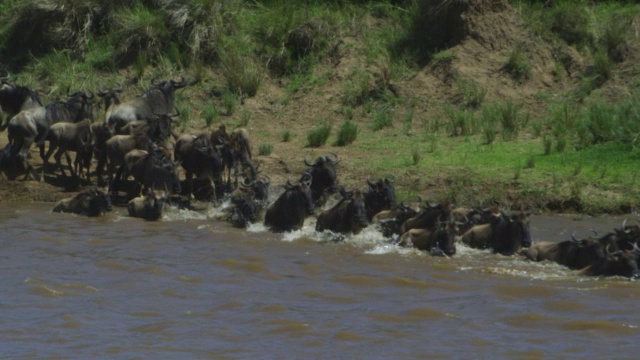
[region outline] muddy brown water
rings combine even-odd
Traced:
[[[342,243],[332,243],[313,231],[313,219],[309,219],[302,231],[276,235],[255,224],[245,232],[213,219],[217,209],[198,212],[169,209],[160,222],[147,222],[125,217],[126,209],[118,208],[103,219],[51,213],[52,204],[5,204],[0,205],[0,254],[2,294],[0,306],[0,352],[3,358],[202,358],[368,358],[597,358],[635,358],[640,348],[640,283],[620,278],[585,278],[552,263],[533,263],[460,246],[454,258],[436,258],[415,250],[398,248],[385,242],[379,233],[370,228]],[[575,229],[578,235],[588,235],[590,227],[603,233],[621,225],[622,217],[574,218],[570,216],[535,216],[530,220],[533,240],[567,240]]]

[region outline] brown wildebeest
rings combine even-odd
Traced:
[[[147,194],[143,196],[136,197],[128,202],[127,207],[129,216],[141,218],[151,221],[157,220],[161,218],[167,196],[166,192],[162,190],[156,190],[148,189]]]
[[[198,135],[186,134],[179,137],[175,145],[174,156],[175,160],[179,162],[185,171],[188,201],[190,203],[193,192],[193,179],[194,175],[198,178],[205,178],[209,180],[214,189],[220,185],[223,168],[222,162],[219,154],[216,148],[212,145],[208,134],[203,133]]]
[[[91,154],[94,142],[94,137],[91,126],[91,121],[86,119],[77,123],[59,122],[50,126],[38,145],[43,147],[45,141],[49,141],[49,147],[43,159],[43,171],[48,164],[48,160],[53,152],[56,151],[54,158],[56,161],[56,168],[60,169],[62,176],[67,177],[61,162],[61,156],[65,154],[70,173],[74,178],[78,176],[76,171],[82,156],[87,152]],[[68,151],[76,152],[76,169],[73,168]]]
[[[368,226],[368,221],[366,215],[366,210],[363,193],[359,190],[348,192],[341,190],[342,199],[334,206],[330,209],[323,211],[318,217],[316,227],[316,231],[320,232],[327,230],[341,234],[359,234],[364,228]]]
[[[58,212],[73,213],[88,216],[101,216],[112,210],[111,200],[109,194],[96,188],[90,188],[79,193],[74,196],[64,199],[57,203],[52,212]]]
[[[302,228],[305,219],[313,213],[315,208],[310,188],[312,178],[310,174],[305,173],[297,184],[293,184],[288,180],[284,187],[285,191],[278,198],[275,202],[269,205],[266,211],[264,225],[271,230],[280,232],[296,230]]]
[[[396,200],[395,189],[391,180],[387,179],[379,179],[375,182],[367,179],[367,183],[370,188],[364,193],[365,201],[365,206],[367,215],[367,219],[370,223],[375,215],[384,210],[388,210],[394,208],[397,204]]]
[[[125,174],[134,178],[137,184],[137,188],[143,191],[150,189],[157,190],[166,190],[169,196],[170,192],[180,193],[180,183],[176,164],[165,154],[163,149],[155,148],[148,151],[134,149],[125,155],[124,162],[120,167],[112,183],[112,192],[116,194],[119,183]],[[142,191],[136,191],[138,195]],[[131,193],[128,196],[133,197]]]
[[[451,221],[450,222],[438,223],[435,229],[427,229],[415,228],[411,229],[402,235],[399,242],[399,245],[404,246],[412,246],[421,250],[428,251],[434,255],[442,255],[451,256],[456,253],[455,240],[458,231],[456,222]]]
[[[327,193],[332,193],[338,190],[338,182],[336,172],[336,167],[339,162],[338,155],[332,152],[333,158],[327,156],[319,157],[312,163],[305,158],[304,162],[308,167],[305,171],[311,175],[313,179],[311,186],[312,195],[316,206],[322,206],[326,200],[324,195]]]

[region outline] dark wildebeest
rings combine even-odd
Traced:
[[[323,157],[319,157],[311,164],[305,157],[304,162],[308,167],[305,171],[311,175],[313,179],[311,186],[312,194],[315,206],[322,206],[326,200],[324,196],[326,191],[332,193],[338,190],[337,184],[338,184],[336,173],[336,166],[339,162],[338,155],[332,152],[333,159],[327,156]]]
[[[9,120],[19,112],[36,108],[44,106],[43,105],[40,99],[34,91],[26,87],[13,84],[9,82],[7,77],[0,77],[0,131],[3,131],[8,125]],[[2,118],[6,114],[6,119]]]
[[[610,245],[605,247],[605,255],[596,260],[588,266],[578,271],[578,275],[597,276],[620,276],[632,279],[640,279],[640,271],[638,267],[638,260],[640,260],[640,249],[634,242],[632,250],[624,250],[610,251]]]
[[[370,223],[375,215],[384,210],[388,210],[393,208],[397,205],[394,186],[389,179],[379,179],[374,182],[367,180],[369,188],[364,195],[367,219]]]
[[[604,250],[605,248],[596,238],[592,237],[579,240],[572,236],[573,239],[559,242],[546,241],[534,243],[527,249],[523,250],[524,255],[529,259],[535,261],[541,261],[546,260],[551,261],[575,270],[585,268],[591,264],[596,260],[605,256]]]
[[[245,178],[238,188],[233,191],[230,198],[231,205],[228,210],[228,218],[232,225],[239,228],[245,227],[255,222],[264,216],[263,211],[267,204],[270,181],[267,176],[263,179],[251,180]]]
[[[341,234],[359,234],[368,224],[364,196],[360,190],[349,192],[341,190],[342,199],[334,206],[330,209],[324,211],[318,217],[316,227],[316,231],[320,232],[327,230]]]
[[[135,193],[140,194],[144,191],[149,189],[158,190],[166,190],[167,192],[180,193],[180,183],[176,164],[165,154],[163,149],[155,148],[148,151],[134,149],[125,155],[124,163],[119,168],[115,178],[112,183],[112,193],[117,194],[118,185],[124,174],[133,177],[136,184],[136,188],[140,190]],[[133,197],[131,193],[128,195]]]
[[[49,147],[43,159],[43,171],[48,164],[48,160],[53,152],[56,151],[54,158],[56,161],[56,168],[60,169],[63,176],[67,177],[61,162],[61,156],[65,154],[69,169],[74,179],[78,175],[75,171],[80,163],[80,159],[88,152],[89,156],[92,152],[94,141],[90,120],[86,119],[77,123],[61,122],[53,124],[45,133],[37,146],[44,147],[44,142],[49,140]],[[74,171],[68,151],[76,152],[75,170]]]
[[[208,179],[215,192],[216,186],[220,186],[223,168],[218,150],[212,145],[208,134],[204,133],[198,135],[186,134],[181,136],[177,141],[175,145],[174,156],[175,160],[180,163],[185,171],[186,184],[188,201],[190,203],[193,192],[193,177]]]
[[[455,222],[452,221],[448,222],[439,222],[434,229],[413,228],[402,235],[398,244],[402,246],[412,246],[421,250],[428,251],[433,255],[442,255],[451,256],[456,253],[455,240],[457,233],[457,226]]]
[[[93,119],[93,95],[89,96],[83,92],[79,91],[70,95],[66,102],[60,101],[55,102],[46,106],[23,111],[14,116],[9,122],[8,131],[8,138],[10,143],[15,144],[20,148],[20,152],[26,156],[33,142],[38,141],[52,124],[63,121],[72,122],[78,122],[85,119]],[[40,156],[44,159],[44,143],[40,148]]]
[[[452,205],[447,201],[444,201],[436,205],[431,205],[427,203],[427,205],[422,207],[416,216],[406,220],[402,225],[400,231],[402,234],[414,228],[425,229],[435,229],[438,222],[446,222],[450,221],[450,213],[452,209]]]
[[[79,193],[74,196],[62,200],[54,207],[53,212],[60,212],[73,213],[88,216],[102,216],[107,212],[112,210],[111,200],[108,194],[96,188],[90,188]]]
[[[310,188],[312,178],[310,174],[305,173],[297,184],[293,184],[288,180],[284,187],[285,191],[278,198],[275,202],[268,206],[265,215],[264,225],[272,231],[286,231],[297,230],[302,228],[305,219],[314,212],[314,204]]]
[[[502,213],[495,214],[491,222],[487,224],[477,225],[473,227],[461,236],[461,241],[470,246],[476,248],[484,249],[491,248],[494,253],[499,253],[503,255],[512,255],[517,252],[523,247],[529,247],[531,244],[531,237],[529,227],[528,213],[523,212],[517,212],[511,215],[507,215]]]
[[[229,143],[228,147],[231,163],[226,165],[229,171],[227,179],[228,185],[230,181],[230,175],[231,169],[233,169],[234,181],[234,188],[237,188],[238,184],[237,180],[239,175],[238,168],[241,168],[242,175],[254,181],[257,177],[257,170],[252,161],[252,147],[250,138],[248,132],[244,129],[235,129],[229,136]]]
[[[157,220],[161,218],[167,196],[165,191],[148,189],[147,194],[133,199],[128,202],[127,207],[129,216],[134,217],[142,218],[146,220],[153,221]]]
[[[401,226],[409,219],[417,215],[418,211],[408,204],[401,203],[389,210],[384,210],[373,216],[371,223],[377,225],[382,233],[385,237],[392,237],[396,235],[401,235]]]
[[[0,172],[10,180],[14,180],[21,174],[26,174],[24,180],[29,176],[30,167],[25,156],[19,152],[17,146],[10,144],[6,144],[5,147],[0,150]]]
[[[106,119],[106,123],[114,130],[116,134],[120,133],[122,128],[130,122],[136,120],[151,120],[156,119],[158,115],[171,114],[174,110],[175,94],[175,90],[182,88],[193,83],[185,83],[184,78],[179,81],[169,80],[158,82],[152,81],[152,85],[148,91],[142,95],[131,100],[116,104],[111,107]]]

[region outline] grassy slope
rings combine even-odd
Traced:
[[[547,32],[540,21],[553,10],[507,6],[487,11],[488,23],[506,22],[519,37],[490,45],[498,50],[487,51],[484,43],[467,40],[431,57],[428,50],[410,47],[421,41],[412,32],[411,12],[379,0],[362,5],[345,1],[341,5],[319,6],[312,3],[292,9],[289,2],[267,2],[247,7],[238,1],[224,1],[219,9],[199,8],[205,1],[187,2],[202,12],[181,32],[165,28],[163,11],[146,9],[147,2],[139,2],[126,20],[124,11],[114,12],[129,25],[103,34],[97,30],[89,35],[83,55],[68,51],[65,42],[14,65],[16,81],[45,90],[48,102],[61,97],[67,89],[88,88],[126,84],[125,99],[144,91],[153,77],[201,76],[201,82],[179,93],[177,104],[181,112],[183,132],[215,127],[220,123],[248,127],[256,147],[271,144],[273,153],[255,157],[276,183],[303,171],[302,159],[335,151],[342,157],[341,181],[348,186],[364,186],[364,178],[394,175],[401,199],[413,200],[415,195],[434,200],[446,198],[462,204],[478,205],[494,202],[512,206],[527,205],[595,213],[627,211],[640,207],[640,192],[636,191],[637,153],[613,137],[600,144],[584,146],[576,124],[560,133],[550,109],[558,103],[571,102],[587,113],[583,104],[600,97],[606,100],[634,92],[638,73],[633,65],[635,38],[629,39],[631,55],[621,63],[606,63],[612,71],[610,78],[596,86],[591,74],[599,44],[568,44],[556,34]],[[500,135],[488,146],[483,129],[490,119],[483,115],[483,106],[504,104],[508,100],[521,105],[532,117],[523,124],[515,140],[505,141]],[[586,9],[592,18],[589,27],[595,37],[602,38],[603,23],[614,14],[637,15],[637,6],[614,3]],[[344,147],[333,146],[339,126],[349,118],[359,127],[356,141]],[[307,132],[324,124],[333,125],[327,144],[319,148],[308,148]],[[474,117],[466,122],[467,135],[452,137],[452,116],[463,112]],[[251,92],[230,81],[230,72],[258,89],[254,97],[237,96]],[[574,54],[575,63],[558,65],[562,58],[544,57],[550,50]],[[533,48],[525,57],[514,56],[514,45],[524,42]],[[510,60],[518,71],[514,80],[498,67]],[[544,156],[543,134],[555,140],[551,153]],[[487,42],[503,29],[480,27]],[[159,32],[173,35],[162,41],[148,26],[161,23]],[[12,7],[19,2],[7,2],[0,10],[5,16],[20,9]],[[209,38],[198,47],[188,40],[195,33]],[[5,50],[10,48],[8,24],[0,35]],[[565,151],[555,151],[556,142],[565,135],[569,144]],[[267,71],[257,80],[241,70]],[[209,24],[216,19],[218,28],[198,29],[197,24]],[[469,83],[487,92],[481,98]],[[374,131],[387,117],[391,125]],[[515,24],[521,16],[530,19],[525,25]],[[474,24],[482,23],[482,17],[473,13]],[[290,132],[290,141],[282,142],[283,132]],[[316,39],[313,45],[304,45],[305,39]],[[531,64],[518,64],[522,59],[531,59]],[[13,58],[2,50],[5,61]],[[118,45],[127,38],[129,47]],[[242,70],[230,66],[242,63]],[[492,131],[503,131],[499,124]]]

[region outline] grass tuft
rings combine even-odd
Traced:
[[[307,137],[309,147],[319,147],[324,145],[328,139],[330,135],[332,129],[332,125],[323,125],[319,127],[308,132]]]
[[[348,145],[352,143],[356,140],[358,133],[358,126],[353,121],[347,120],[341,126],[338,132],[337,139],[335,143],[336,146],[344,146]]]

